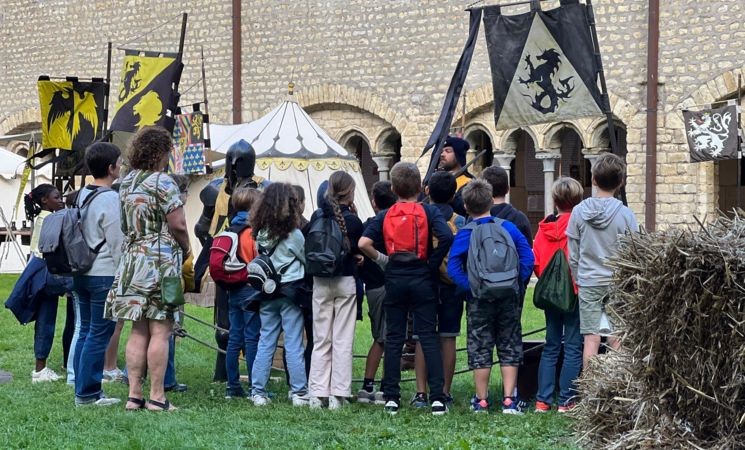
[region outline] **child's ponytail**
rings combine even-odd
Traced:
[[[32,221],[42,212],[42,200],[56,189],[53,185],[45,183],[46,184],[41,184],[36,187],[29,193],[24,196],[24,207],[27,220]]]

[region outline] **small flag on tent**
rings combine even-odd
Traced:
[[[73,151],[82,151],[95,140],[101,137],[105,100],[106,82],[102,81],[81,82],[73,78],[63,81],[50,81],[48,77],[40,77],[37,84],[40,102],[42,133],[42,149],[57,149]]]
[[[134,132],[145,126],[160,125],[172,132],[174,124],[173,112],[176,106],[176,94],[173,87],[178,84],[183,66],[179,61],[177,54],[144,52],[133,50],[125,50],[124,66],[122,71],[118,90],[112,93],[112,98],[116,99],[116,111],[110,126],[111,131]]]
[[[535,6],[531,12],[509,16],[503,15],[499,6],[485,7],[484,19],[485,31],[493,82],[496,130],[503,130],[531,124],[572,119],[603,114],[603,98],[597,84],[599,72],[587,13],[587,6],[574,0],[562,0],[560,8],[543,11]]]
[[[696,162],[725,159],[737,159],[739,143],[738,128],[738,113],[736,104],[720,108],[697,111],[683,111],[686,133],[690,151],[690,162]]]
[[[203,131],[204,118],[201,112],[193,112],[195,113],[177,115],[173,135],[173,149],[170,157],[169,166],[170,172],[174,174],[206,174],[205,159],[205,149]]]

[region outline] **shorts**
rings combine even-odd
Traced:
[[[371,324],[371,333],[374,341],[382,345],[385,341],[386,330],[383,306],[386,291],[384,286],[380,286],[382,287],[366,290],[366,295],[368,303],[368,312]]]
[[[523,356],[522,333],[519,311],[519,296],[512,296],[498,299],[474,299],[466,304],[467,316],[467,342],[468,364],[470,369],[490,368],[493,364],[493,352],[496,345],[500,365],[514,367],[521,365]]]
[[[461,327],[461,320],[464,309],[464,296],[460,295],[456,295],[456,286],[440,283],[438,287],[438,332],[440,337],[456,337],[460,335]]]
[[[614,328],[610,318],[606,315],[610,329],[601,329],[601,317],[605,311],[605,307],[608,301],[609,286],[593,286],[589,287],[579,287],[579,303],[580,325],[580,333],[583,335],[605,335],[609,334]]]

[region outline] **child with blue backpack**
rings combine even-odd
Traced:
[[[506,414],[522,414],[514,394],[516,385],[518,368],[522,361],[522,344],[519,301],[523,288],[532,273],[534,261],[533,253],[525,237],[512,223],[491,216],[490,211],[492,204],[492,187],[484,180],[474,180],[463,188],[462,193],[466,211],[474,219],[457,233],[449,255],[448,272],[452,280],[461,288],[470,291],[466,304],[468,333],[467,340],[468,364],[473,371],[476,392],[471,401],[471,409],[475,412],[485,412],[489,409],[488,385],[493,363],[493,348],[497,347],[503,382],[502,412]]]

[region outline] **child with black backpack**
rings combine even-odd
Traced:
[[[392,190],[400,198],[392,207],[378,214],[364,233],[359,243],[360,250],[367,256],[385,268],[385,291],[384,310],[386,318],[386,338],[385,343],[383,389],[386,412],[396,414],[400,407],[400,360],[407,327],[407,317],[410,311],[414,318],[414,333],[419,336],[427,368],[432,414],[441,415],[448,412],[443,391],[443,370],[438,338],[436,332],[437,308],[436,281],[440,266],[451,245],[453,237],[444,217],[436,207],[417,203],[421,185],[421,178],[417,166],[411,163],[398,162],[391,170]],[[375,249],[373,244],[382,240],[385,244],[386,254]],[[433,249],[432,234],[438,241],[438,247]]]
[[[462,189],[466,211],[474,219],[457,233],[449,256],[448,273],[458,286],[469,291],[466,308],[468,333],[467,345],[469,368],[473,370],[476,392],[471,401],[471,409],[475,412],[486,412],[489,408],[488,385],[493,363],[493,349],[497,347],[503,382],[504,395],[502,403],[502,412],[506,414],[522,414],[514,395],[518,368],[522,361],[522,343],[519,302],[523,287],[531,275],[534,262],[533,254],[524,236],[511,222],[492,217],[489,211],[492,205],[492,187],[484,180],[474,180]]]
[[[313,291],[312,300],[314,345],[311,357],[311,368],[309,378],[310,408],[320,408],[327,399],[329,410],[337,409],[348,403],[347,397],[351,397],[353,346],[357,308],[355,274],[357,265],[363,261],[356,244],[362,234],[362,222],[350,209],[354,200],[355,182],[350,174],[338,170],[330,176],[327,190],[319,209],[315,211],[311,218],[305,243],[306,271],[313,276]]]
[[[243,352],[246,363],[248,376],[250,377],[257,351],[261,326],[259,311],[259,302],[255,300],[258,292],[246,283],[239,287],[228,291],[229,315],[230,327],[225,361],[226,365],[227,383],[225,398],[246,398],[247,396],[240,383],[240,353]],[[245,264],[250,263],[256,255],[257,250],[248,221],[251,208],[260,200],[261,194],[257,189],[239,188],[232,193],[231,201],[235,215],[231,221],[231,226],[228,230],[235,232],[238,240],[236,249],[238,260]]]

